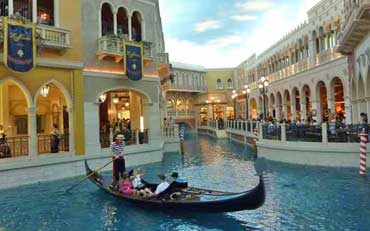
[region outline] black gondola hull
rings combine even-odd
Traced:
[[[246,210],[253,210],[263,206],[265,199],[265,190],[263,178],[264,177],[260,176],[259,183],[256,187],[248,191],[242,193],[234,194],[217,195],[216,198],[224,197],[223,199],[209,200],[205,201],[197,200],[199,201],[191,200],[168,200],[150,199],[128,196],[112,190],[106,185],[105,185],[94,176],[90,176],[89,180],[107,193],[137,206],[158,209],[167,209],[179,211],[185,211],[208,212],[210,213],[215,212],[219,213],[222,212],[232,212]],[[86,161],[85,162],[86,173],[88,177],[93,171],[89,167]],[[207,190],[205,190],[211,192],[213,191]]]

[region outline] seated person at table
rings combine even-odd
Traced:
[[[127,173],[125,172],[123,175],[123,177],[120,184],[121,189],[120,190],[123,194],[130,195],[136,195],[137,193],[137,192],[133,187],[129,177]]]
[[[164,191],[169,187],[169,183],[166,180],[166,179],[165,175],[161,174],[159,175],[158,176],[160,180],[160,184],[158,184],[154,193],[149,189],[147,188],[144,190],[151,196],[157,196]]]

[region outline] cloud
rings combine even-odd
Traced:
[[[210,30],[218,29],[222,27],[222,22],[218,20],[206,20],[208,21],[204,21],[194,24],[193,30],[200,33],[203,32]]]
[[[238,15],[234,15],[230,16],[231,19],[237,21],[253,21],[257,19],[257,17],[255,16],[244,14],[245,15],[240,14]]]
[[[235,6],[240,9],[244,11],[264,11],[269,10],[273,8],[275,4],[272,2],[268,0],[248,0],[250,1],[241,2],[237,2]]]
[[[217,47],[218,48],[227,47],[232,45],[239,44],[242,42],[242,37],[238,35],[229,35],[231,36],[227,36],[219,38],[218,38],[208,41],[206,45],[211,46]]]

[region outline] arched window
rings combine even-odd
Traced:
[[[223,89],[222,83],[221,79],[217,79],[216,85],[216,89]]]
[[[117,16],[117,35],[120,36],[124,35],[128,37],[128,21],[127,12],[125,8],[121,7],[118,9]]]
[[[37,0],[37,19],[39,23],[47,25],[53,26],[55,25],[54,18],[54,1],[46,0]]]
[[[102,30],[101,33],[102,36],[115,34],[114,33],[114,24],[112,7],[108,3],[104,3],[102,6],[101,11],[101,26]]]
[[[142,17],[139,12],[135,11],[132,16],[132,40],[135,41],[139,42],[142,41]]]
[[[233,88],[233,81],[230,79],[228,79],[227,82],[227,88]]]

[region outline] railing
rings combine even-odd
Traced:
[[[224,130],[225,128],[225,123],[223,121],[217,120],[210,120],[212,121],[207,121],[207,126],[218,130]]]
[[[7,137],[6,139],[6,143],[4,139],[0,139],[1,140],[0,149],[0,159],[3,158],[9,158],[13,157],[26,156],[29,154],[28,145],[29,137],[27,136],[19,136],[15,137]]]
[[[364,130],[367,134],[370,130],[370,125],[363,124],[351,125],[343,125],[329,124],[328,127],[327,131],[328,137],[328,142],[343,143],[356,143],[360,142],[360,139],[359,134]]]
[[[226,123],[227,129],[235,130],[239,131],[248,132],[252,133],[257,127],[257,121],[245,121],[237,120],[239,121],[228,120]]]
[[[287,124],[286,127],[286,140],[289,141],[293,141],[312,142],[322,142],[322,130],[321,125],[303,125]]]
[[[56,152],[52,150],[53,139],[53,135],[38,135],[38,153],[40,154],[49,153]],[[69,134],[61,134],[60,136],[59,134],[59,139],[58,152],[61,151],[68,152],[69,150]]]
[[[281,140],[281,129],[280,125],[270,123],[272,124],[266,124],[262,126],[263,138],[263,139],[274,140]]]
[[[125,37],[119,37],[111,35],[106,35],[108,36],[102,36],[102,37],[98,39],[98,52],[104,53],[108,53],[123,56],[123,40],[129,40]],[[151,46],[153,45],[149,42],[144,41],[140,42],[135,42],[139,44],[142,43],[143,45],[143,49],[144,57],[150,58],[153,56]]]
[[[195,112],[193,111],[168,111],[167,113],[168,117],[181,117],[188,116],[193,117],[195,116]]]
[[[36,38],[37,46],[41,47],[45,47],[53,49],[60,50],[68,48],[71,48],[70,36],[71,32],[68,30],[51,26],[38,24],[36,28]],[[0,30],[3,31],[3,22],[2,24],[3,19],[4,18],[0,17]],[[1,32],[0,35],[0,42],[3,42],[4,38]]]
[[[207,91],[207,87],[205,86],[196,85],[188,84],[180,84],[175,82],[170,85],[170,90],[183,91],[185,90],[190,91],[199,92],[203,92]]]
[[[71,47],[70,40],[70,31],[68,30],[63,29],[45,25],[38,25],[36,31],[39,41],[38,40],[38,45],[43,45],[50,48],[60,49],[69,48]]]
[[[178,137],[179,133],[179,126],[178,124],[174,124],[174,125],[166,127],[163,127],[162,130],[162,136],[168,138],[173,138]]]
[[[143,144],[147,144],[149,141],[149,129],[144,129],[144,132],[140,133],[139,129],[135,129],[123,131],[120,131],[116,133],[113,133],[113,129],[110,129],[110,132],[100,132],[100,142],[101,148],[110,148],[113,141],[113,139],[116,135],[120,134],[124,135],[125,139],[124,141],[126,146],[133,145]]]

